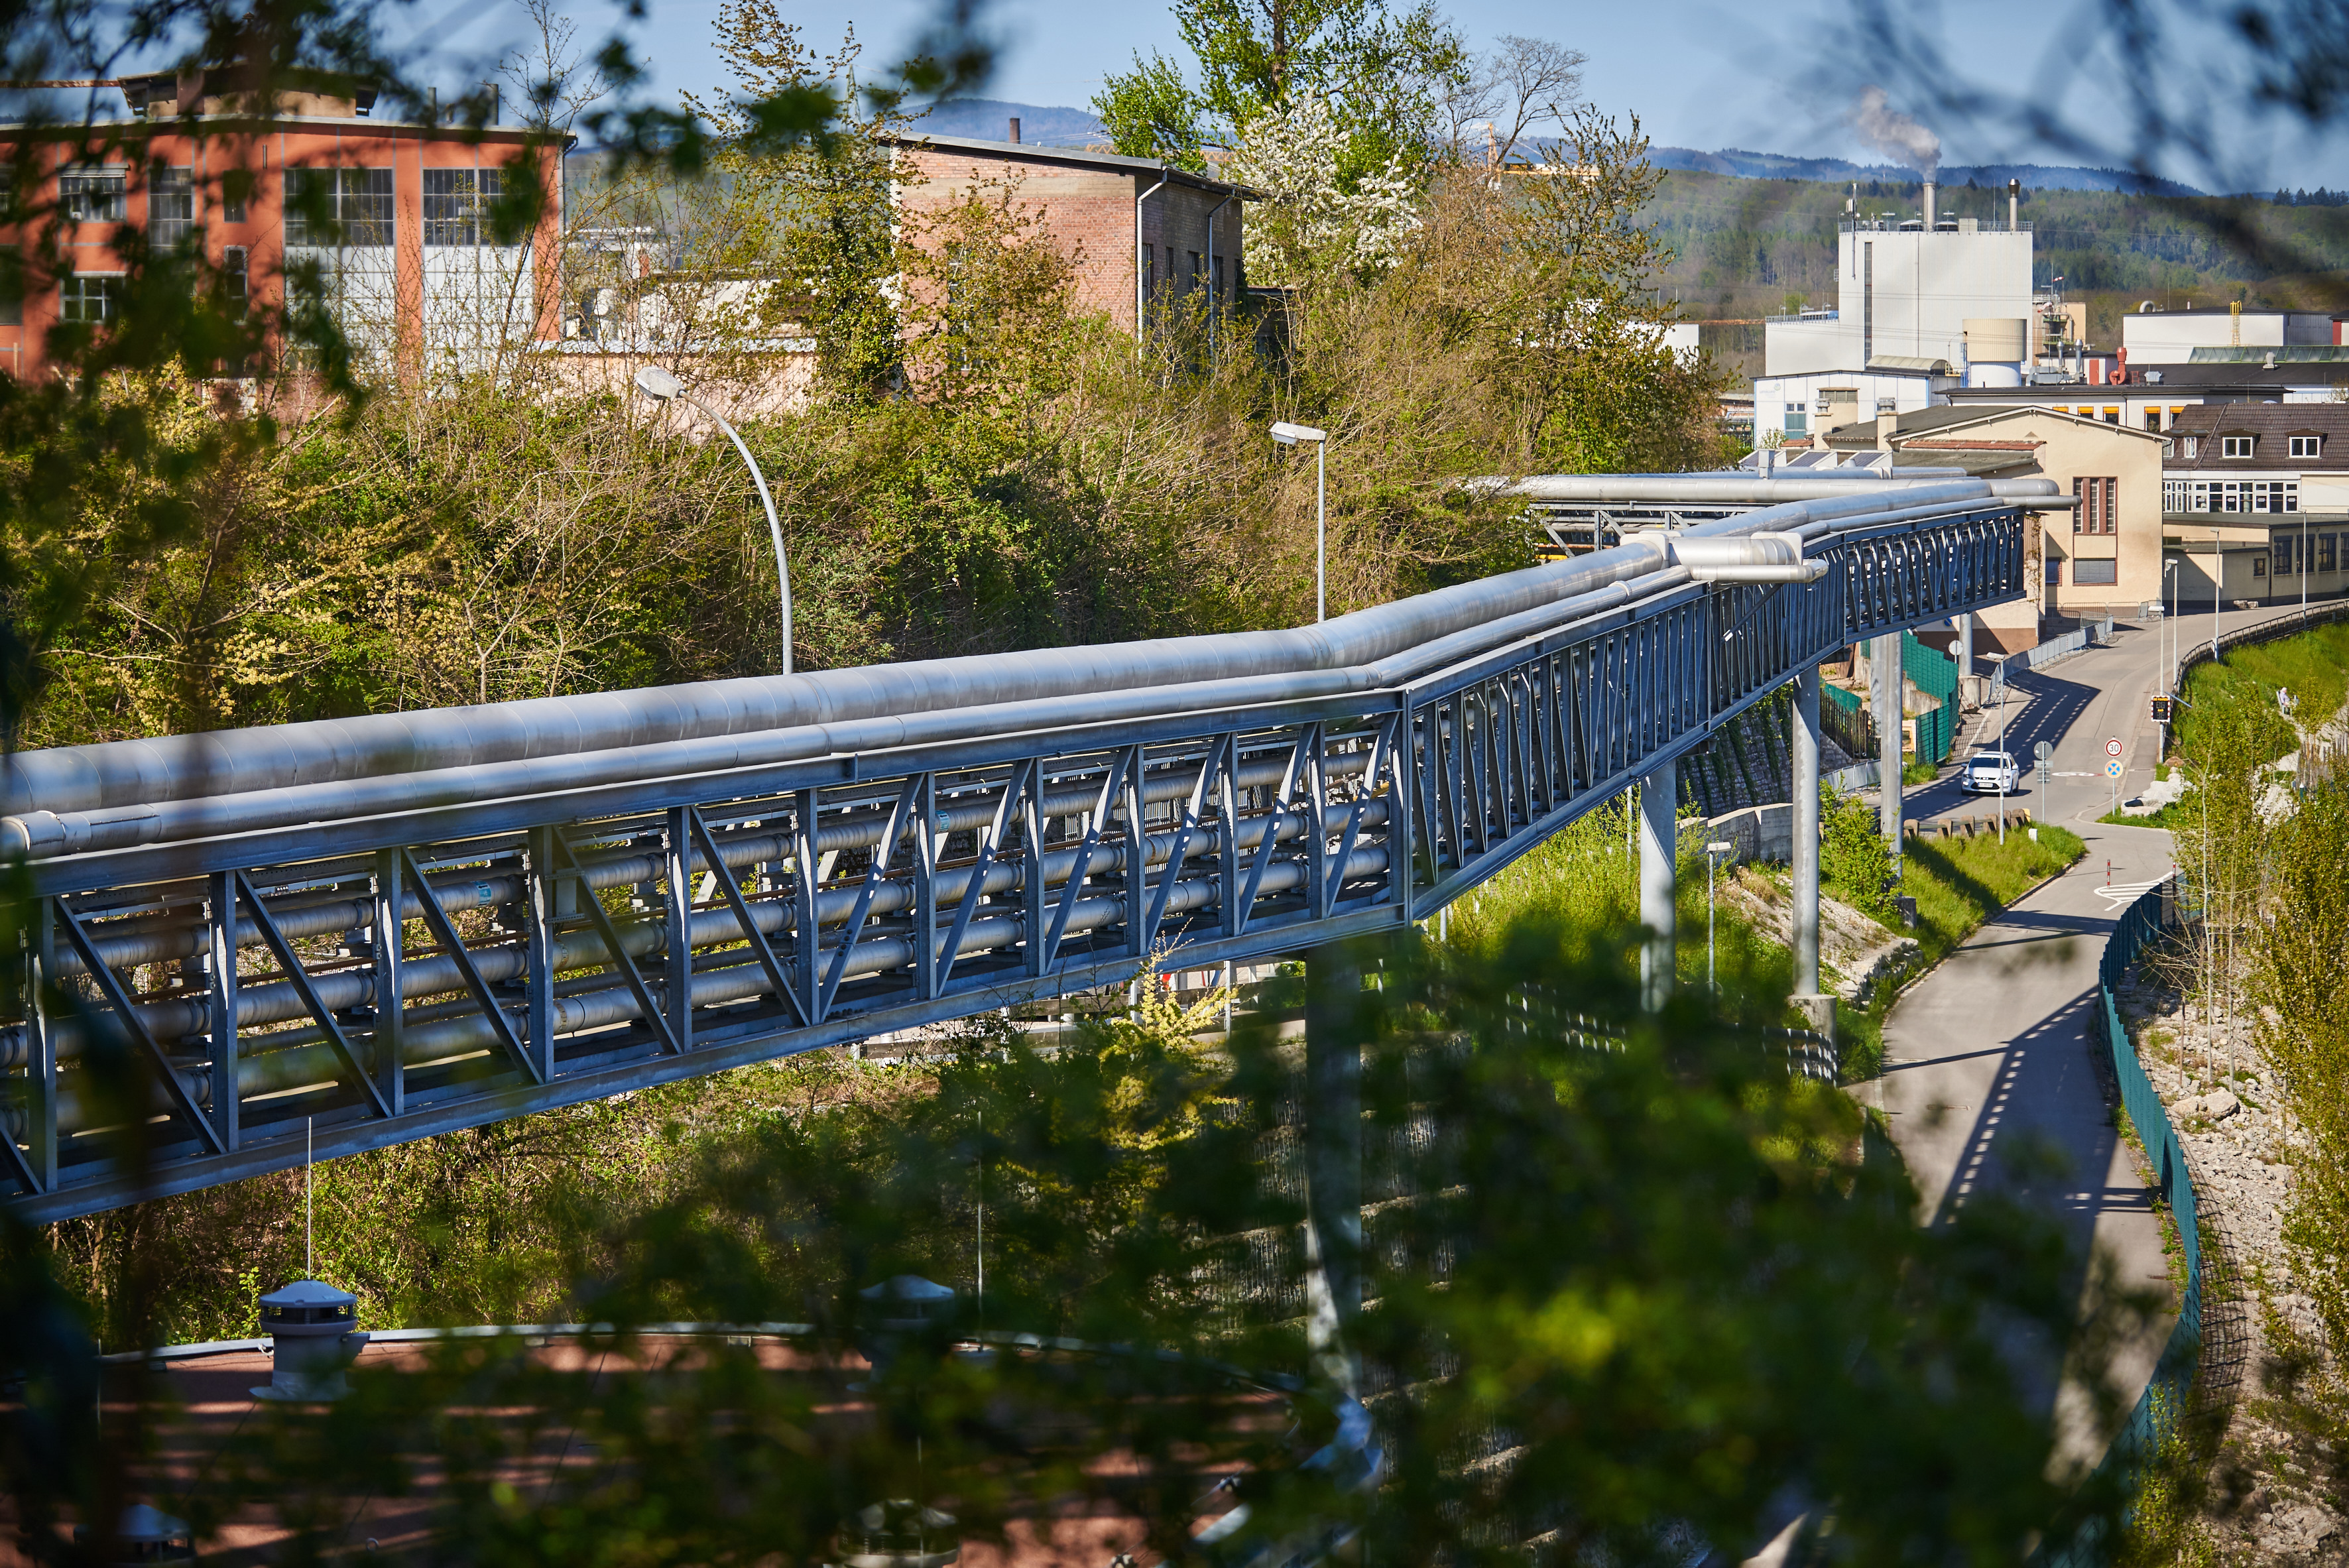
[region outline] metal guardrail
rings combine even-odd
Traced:
[[[0,831],[28,861],[40,914],[0,1033],[0,1191],[18,1215],[40,1222],[298,1164],[307,1121],[325,1159],[907,1027],[1124,982],[1147,962],[1180,969],[1249,961],[1423,919],[1846,643],[2009,600],[2022,590],[2022,500],[1984,482],[1865,486],[1420,597],[1301,631],[962,659],[20,755]],[[106,1040],[145,1068],[154,1088],[146,1168],[123,1166],[83,1063]],[[1817,581],[1702,582],[1677,551],[1773,530],[1826,569]]]
[[[2349,597],[2313,604],[2253,625],[2219,634],[2213,639],[2193,646],[2178,656],[2176,686],[2182,691],[2187,673],[2198,665],[2231,648],[2275,640],[2304,632],[2313,627],[2349,618]],[[2183,614],[2176,618],[2181,623],[2187,619]]]
[[[2107,940],[2099,966],[2100,1012],[2126,1110],[2153,1170],[2157,1187],[2175,1225],[2187,1273],[2177,1323],[2145,1390],[2100,1463],[2095,1480],[2127,1477],[2134,1486],[2158,1462],[2162,1449],[2189,1408],[2201,1344],[2203,1273],[2197,1200],[2181,1142],[2145,1070],[2117,1011],[2116,990],[2145,946],[2162,931],[2164,888],[2157,884],[2128,907]],[[2034,1561],[2038,1568],[2105,1568],[2115,1545],[2092,1528],[2043,1545]]]

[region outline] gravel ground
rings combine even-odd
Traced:
[[[2139,972],[2117,999],[2145,1066],[2184,1144],[2205,1233],[2206,1321],[2201,1402],[2223,1429],[2210,1470],[2205,1516],[2221,1559],[2246,1565],[2349,1563],[2349,1501],[2334,1491],[2313,1424],[2328,1388],[2338,1401],[2342,1369],[2317,1349],[2323,1336],[2311,1303],[2300,1290],[2281,1232],[2293,1181],[2295,1134],[2269,1094],[2267,1067],[2245,1019],[2211,1021],[2159,976]]]

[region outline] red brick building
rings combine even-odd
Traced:
[[[242,284],[254,304],[282,306],[289,259],[317,262],[341,323],[361,356],[408,377],[447,366],[470,367],[493,350],[560,336],[561,150],[518,127],[478,130],[373,119],[374,93],[289,95],[279,116],[265,121],[243,115],[234,97],[206,93],[202,77],[158,76],[106,84],[124,93],[129,118],[45,135],[45,179],[24,209],[36,224],[60,211],[67,269],[52,277],[27,273],[22,304],[0,302],[0,371],[37,375],[47,329],[60,320],[108,320],[125,269],[114,240],[125,223],[163,246],[200,232],[206,255]],[[525,160],[534,162],[553,199],[522,243],[500,246],[483,212]],[[316,183],[340,230],[317,232],[300,209],[288,212],[287,191]],[[33,253],[18,228],[0,223],[0,244]],[[22,135],[0,127],[0,140]]]
[[[1050,236],[1077,262],[1079,299],[1083,308],[1102,312],[1130,331],[1134,327],[1138,299],[1165,301],[1203,289],[1220,305],[1238,301],[1246,289],[1242,256],[1243,205],[1257,194],[1243,186],[1170,167],[1157,160],[1006,141],[909,134],[893,146],[897,167],[905,176],[897,200],[911,211],[947,203],[978,189],[1016,181],[1019,203],[1040,217]]]

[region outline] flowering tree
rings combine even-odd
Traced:
[[[1371,273],[1383,273],[1400,259],[1404,237],[1419,227],[1419,183],[1400,155],[1348,183],[1340,179],[1340,160],[1349,139],[1326,99],[1309,96],[1286,109],[1268,108],[1248,122],[1224,171],[1228,178],[1260,190],[1268,197],[1247,232],[1247,263],[1251,277],[1273,286],[1303,287],[1340,269]]]

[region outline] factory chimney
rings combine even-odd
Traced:
[[[1936,210],[1937,188],[1935,179],[1930,173],[1924,178],[1922,191],[1922,215],[1924,232],[1930,232],[1934,231],[1937,218]]]
[[[2010,178],[2008,191],[2010,205],[2010,232],[2019,228],[2019,201],[2020,184],[2019,178]]]
[[[1015,116],[1009,119],[1009,140],[1014,145],[1021,143],[1021,122],[1019,117]]]

